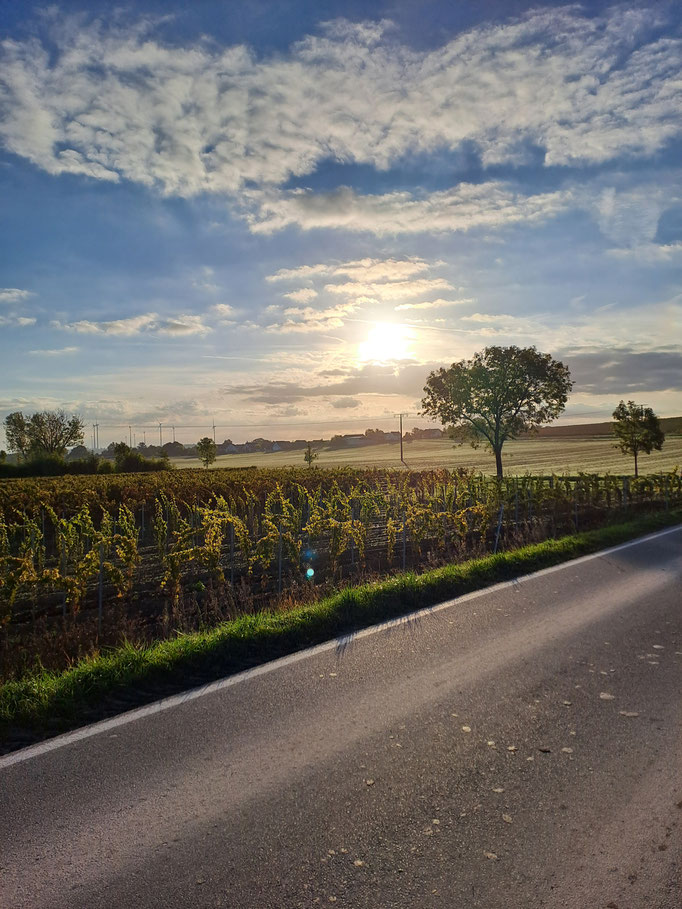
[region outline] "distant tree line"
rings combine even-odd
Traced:
[[[0,477],[55,476],[69,474],[98,474],[164,470],[172,466],[167,455],[155,459],[144,457],[141,452],[132,450],[125,442],[113,443],[109,446],[111,458],[100,457],[83,446],[84,432],[84,421],[77,415],[67,415],[63,410],[38,412],[26,417],[22,412],[11,413],[5,419],[4,424],[7,446],[17,459],[14,463],[8,462],[4,451],[0,457]]]
[[[556,419],[563,411],[573,384],[567,366],[534,348],[494,347],[428,375],[421,413],[440,420],[444,429],[415,429],[402,435],[405,442],[450,436],[459,442],[468,441],[475,447],[483,442],[495,456],[498,479],[503,478],[502,451],[505,440],[518,438]],[[367,428],[364,433],[334,435],[328,444],[323,440],[273,441],[261,438],[237,445],[228,439],[219,445],[206,436],[190,447],[174,441],[161,446],[148,446],[142,441],[135,450],[123,441],[110,443],[100,457],[82,445],[85,425],[80,417],[60,410],[37,412],[27,417],[21,412],[9,413],[4,422],[7,445],[17,460],[9,464],[4,451],[0,453],[0,477],[149,471],[170,469],[170,457],[198,457],[206,469],[223,453],[303,450],[305,463],[312,469],[322,445],[335,449],[401,442],[400,433]],[[634,457],[634,474],[638,477],[639,455],[661,449],[665,438],[658,418],[651,408],[622,399],[613,414],[616,445],[623,453]]]

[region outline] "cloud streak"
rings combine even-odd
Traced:
[[[574,194],[568,190],[526,195],[499,181],[493,181],[480,184],[462,183],[452,189],[428,194],[402,191],[382,194],[360,194],[348,186],[326,193],[316,193],[301,189],[284,192],[274,191],[249,193],[255,208],[247,217],[251,232],[269,234],[293,225],[305,230],[328,228],[385,235],[451,232],[482,228],[495,229],[518,223],[539,223],[560,213],[576,202]]]
[[[121,337],[130,337],[146,333],[173,336],[204,335],[212,331],[211,327],[205,324],[201,315],[181,315],[164,319],[153,312],[121,319],[105,321],[80,320],[66,323],[54,320],[51,325],[56,328],[80,334],[116,336]]]

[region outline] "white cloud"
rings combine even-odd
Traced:
[[[330,273],[330,266],[326,264],[319,264],[310,266],[301,266],[289,269],[285,268],[279,270],[274,274],[266,276],[266,281],[270,282],[306,279],[317,275]]]
[[[644,185],[624,189],[616,186],[608,186],[591,199],[587,199],[587,207],[591,208],[600,230],[607,238],[621,246],[638,246],[650,243],[656,235],[660,216],[674,199],[669,190],[659,185],[651,185],[647,180]]]
[[[658,264],[670,262],[682,257],[682,242],[667,244],[645,243],[629,248],[614,248],[607,251],[607,255],[615,258],[632,261],[642,264]]]
[[[377,195],[359,194],[349,187],[342,187],[332,192],[316,194],[306,190],[251,192],[254,210],[246,216],[252,232],[268,234],[294,224],[304,230],[330,228],[378,234],[407,234],[427,232],[462,231],[480,227],[492,229],[520,222],[538,223],[566,209],[575,199],[570,190],[525,195],[498,181],[480,184],[461,184],[448,190],[419,195],[403,191]]]
[[[53,327],[82,334],[98,334],[129,337],[143,333],[149,333],[175,336],[205,334],[213,330],[203,322],[203,317],[198,315],[180,315],[176,317],[162,318],[155,313],[148,313],[117,320],[101,321],[81,320],[69,323],[53,322]]]
[[[440,278],[427,279],[423,278],[410,281],[398,281],[382,283],[349,282],[325,285],[325,292],[353,297],[368,297],[384,301],[391,301],[418,296],[434,291],[451,290],[452,286],[446,279]]]
[[[204,323],[202,315],[192,315],[184,314],[176,317],[163,319],[159,320],[155,327],[156,333],[175,336],[188,335],[203,335],[212,331],[212,328]]]
[[[363,301],[359,300],[352,300],[321,309],[303,306],[299,307],[289,307],[283,311],[283,320],[269,324],[265,330],[272,333],[309,333],[324,332],[342,327],[344,323],[344,318],[355,312]]]
[[[296,302],[301,303],[307,303],[318,297],[318,292],[312,288],[300,288],[300,289],[287,293],[283,294],[283,296]]]
[[[439,309],[468,304],[475,302],[474,298],[465,298],[450,300],[439,298],[431,301],[425,301],[417,303],[407,303],[401,304],[395,307],[395,311],[434,309]]]
[[[379,281],[400,281],[429,270],[434,265],[444,264],[441,262],[431,263],[419,257],[413,256],[403,259],[390,258],[386,259],[370,258],[346,262],[337,266],[330,273],[334,275],[345,275],[353,280],[374,282]]]
[[[32,292],[23,289],[15,288],[0,288],[0,304],[11,304],[21,302],[33,296]]]
[[[355,281],[391,281],[404,280],[428,270],[434,266],[445,264],[441,262],[431,263],[417,255],[399,259],[391,257],[384,259],[367,257],[362,259],[338,263],[321,263],[280,270],[274,274],[266,277],[267,282],[308,280],[323,276],[344,276]]]
[[[319,35],[305,37],[286,52],[259,59],[242,45],[219,49],[205,41],[191,46],[164,45],[144,24],[126,29],[65,20],[42,42],[34,37],[4,40],[0,53],[3,78],[1,140],[7,149],[53,174],[70,173],[114,181],[124,178],[181,197],[207,192],[239,194],[246,184],[262,188],[282,184],[292,175],[311,174],[324,159],[388,168],[407,154],[454,150],[469,142],[479,149],[484,165],[527,161],[529,146],[543,150],[546,165],[599,164],[624,156],[650,156],[681,135],[682,86],[679,77],[681,39],[674,33],[660,37],[661,9],[612,7],[599,16],[585,17],[576,6],[551,7],[506,23],[476,27],[435,49],[415,50],[386,34],[387,24],[332,22]]]
[[[215,304],[212,308],[212,312],[213,312],[223,319],[224,318],[228,318],[234,315],[235,311],[233,307],[228,304],[221,303],[219,304]]]
[[[36,318],[30,317],[21,317],[14,314],[10,314],[5,316],[0,315],[0,326],[13,327],[28,327],[36,324]]]
[[[80,348],[76,346],[67,346],[69,347],[46,349],[38,349],[30,350],[28,354],[42,357],[56,357],[68,355],[78,352]]]

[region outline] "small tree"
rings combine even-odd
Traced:
[[[425,396],[422,400],[422,410],[425,415],[438,418],[445,425],[449,425],[453,436],[461,441],[469,440],[474,447],[484,441],[495,454],[497,478],[503,477],[502,451],[503,443],[554,419],[563,411],[572,385],[568,368],[562,363],[532,347],[526,348],[493,346],[473,355],[471,360],[458,362],[430,374],[424,389]]]
[[[68,447],[83,442],[84,424],[81,418],[76,415],[68,417],[63,410],[37,412],[26,418],[22,412],[11,413],[5,419],[5,431],[8,448],[17,453],[24,459],[30,459],[48,455],[63,457]]]
[[[213,439],[209,437],[203,437],[197,444],[197,453],[205,468],[208,469],[211,464],[216,460],[217,454],[217,446]]]
[[[622,399],[613,414],[615,422],[613,429],[618,441],[614,445],[625,454],[634,455],[635,477],[638,477],[638,453],[643,452],[649,454],[654,450],[661,450],[665,437],[660,425],[660,421],[651,408],[646,408],[630,400],[626,405]]]
[[[319,456],[319,452],[313,450],[310,442],[308,442],[307,447],[304,453],[304,460],[307,464],[308,468],[312,468],[315,460],[317,460]]]

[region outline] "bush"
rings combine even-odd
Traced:
[[[85,458],[68,462],[57,455],[45,455],[17,463],[0,462],[0,478],[16,478],[125,473],[163,471],[172,469],[172,465],[167,457],[155,459],[145,458],[137,452],[130,451],[117,459],[115,463],[92,454]]]

